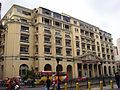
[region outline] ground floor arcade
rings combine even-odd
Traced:
[[[0,79],[7,77],[24,76],[27,72],[28,69],[31,69],[31,67],[34,67],[38,72],[43,71],[49,71],[56,72],[58,67],[58,69],[59,71],[66,72],[66,75],[67,73],[69,78],[87,77],[98,77],[102,75],[108,75],[106,76],[114,75],[115,71],[117,70],[116,68],[116,64],[111,62],[112,63],[105,62],[107,63],[101,63],[99,58],[95,56],[88,54],[90,55],[87,55],[75,58],[74,60],[68,61],[64,59],[58,62],[60,63],[57,63],[56,60],[48,60],[50,61],[42,60],[41,59],[36,61],[37,62],[33,61],[29,61],[15,60],[9,61],[11,60],[5,61],[7,62],[2,64],[4,65],[0,65]]]

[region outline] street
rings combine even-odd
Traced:
[[[19,90],[45,90],[45,86],[40,86],[42,87],[29,88],[31,87],[21,87],[21,89]],[[108,85],[104,87],[103,86],[103,90],[111,90],[110,87],[110,85]],[[100,87],[98,86],[96,87],[92,87],[92,89],[90,90],[100,90]],[[116,85],[114,85],[114,90],[119,90],[120,90],[120,89],[118,89]],[[0,90],[6,90],[6,88],[4,87],[0,87]],[[85,88],[81,88],[80,86],[80,90],[89,90]],[[75,90],[75,86],[74,88],[70,88],[67,90]],[[63,90],[65,89],[60,89]],[[52,86],[51,89],[52,90]]]

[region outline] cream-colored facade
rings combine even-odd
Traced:
[[[101,30],[97,27],[77,19],[65,14],[60,14],[41,7],[33,9],[33,10],[17,5],[13,5],[10,9],[5,15],[2,19],[1,22],[4,28],[1,29],[0,40],[0,78],[22,76],[25,74],[27,69],[31,69],[33,66],[36,70],[40,71],[44,70],[47,71],[51,71],[55,72],[56,70],[57,64],[57,60],[59,60],[59,70],[64,72],[68,72],[69,77],[71,78],[84,77],[82,76],[89,77],[98,77],[103,74],[106,75],[113,75],[115,71],[116,67],[114,61],[113,46],[111,34]]]

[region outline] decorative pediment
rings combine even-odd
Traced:
[[[94,62],[98,62],[103,59],[101,59],[101,58],[91,53],[86,53],[86,54],[76,57],[76,60],[79,61],[85,62],[88,63],[86,62],[90,63]]]

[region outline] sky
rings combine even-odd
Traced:
[[[71,16],[86,22],[96,26],[100,28],[100,29],[112,34],[113,40],[114,45],[117,45],[116,42],[117,39],[120,38],[120,30],[119,32],[120,26],[119,28],[120,20],[120,0],[0,0],[0,1],[2,4],[2,8],[1,12],[2,16],[3,17],[5,13],[9,10],[12,5],[15,4],[21,5],[28,8],[32,9],[40,7],[43,7],[59,13],[65,13]]]

